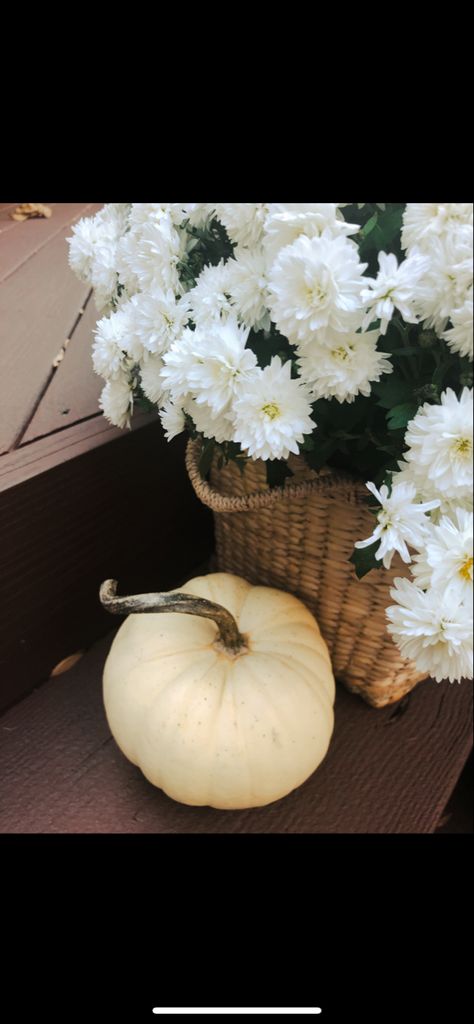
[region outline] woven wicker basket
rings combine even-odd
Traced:
[[[412,663],[403,659],[386,629],[385,607],[392,602],[388,591],[395,577],[408,575],[407,567],[396,554],[389,572],[382,568],[359,580],[349,559],[356,539],[368,537],[373,529],[374,520],[367,506],[367,491],[363,484],[345,474],[326,469],[317,474],[309,468],[301,457],[291,457],[289,463],[294,475],[285,481],[285,486],[270,490],[266,482],[265,464],[259,460],[247,463],[243,472],[232,462],[220,470],[212,463],[209,485],[201,476],[198,467],[200,443],[189,441],[186,458],[187,470],[196,494],[214,513],[218,570],[237,574],[254,583],[277,587],[297,595],[315,615],[330,651],[335,676],[351,691],[359,694],[373,706],[380,707],[397,701],[425,677]]]

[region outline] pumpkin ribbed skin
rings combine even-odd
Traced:
[[[139,766],[149,781],[179,802],[225,809],[259,807],[283,797],[306,780],[325,757],[332,733],[335,684],[327,648],[314,617],[296,597],[267,587],[253,586],[235,575],[218,573],[191,580],[178,590],[208,599],[226,607],[233,615],[248,647],[235,657],[216,645],[217,627],[212,620],[174,612],[129,615],[115,637],[104,669],[104,703],[111,732],[127,759]]]

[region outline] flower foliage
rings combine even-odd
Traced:
[[[93,347],[93,368],[105,379],[100,406],[112,424],[127,426],[135,407],[157,408],[168,441],[185,429],[203,440],[203,472],[217,452],[223,460],[265,459],[269,485],[281,484],[291,471],[290,455],[300,454],[316,472],[325,464],[349,471],[369,482],[377,519],[372,536],[357,542],[352,558],[359,576],[382,563],[388,568],[396,551],[413,569],[414,578],[394,587],[389,629],[401,651],[439,678],[469,674],[464,616],[472,589],[472,555],[466,546],[469,529],[463,516],[472,513],[472,383],[473,331],[472,204],[140,204],[107,204],[94,218],[84,219],[73,228],[69,252],[70,267],[92,287],[100,314]],[[435,554],[454,544],[458,561]],[[452,605],[435,597],[454,588]]]

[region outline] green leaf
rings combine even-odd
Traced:
[[[392,373],[390,376],[384,376],[381,381],[372,385],[372,389],[374,393],[379,399],[377,405],[386,409],[390,409],[399,404],[406,402],[412,398],[412,387],[410,382],[399,377]]]
[[[304,454],[307,464],[313,469],[318,472],[327,464],[329,458],[336,450],[338,446],[338,441],[331,438],[318,438],[316,435],[315,440],[314,449],[310,451],[305,451]]]
[[[420,351],[419,347],[413,346],[403,346],[405,347],[396,348],[391,350],[391,355],[405,356],[412,355],[419,355]]]
[[[266,461],[266,475],[268,486],[273,487],[282,486],[286,478],[293,475],[292,471],[290,470],[286,461],[282,460],[270,459]]]
[[[373,569],[381,567],[381,561],[375,560],[375,553],[379,546],[379,541],[375,541],[373,544],[363,549],[355,548],[349,559],[354,565],[357,577],[360,579]]]
[[[203,478],[205,478],[209,472],[216,443],[214,439],[205,439],[199,460],[199,470]]]
[[[387,425],[390,431],[406,427],[408,423],[415,415],[418,407],[416,402],[410,401],[394,406],[387,414]]]
[[[369,219],[364,226],[360,229],[360,234],[362,238],[366,238],[374,228],[376,226],[378,219],[378,212],[376,211]]]

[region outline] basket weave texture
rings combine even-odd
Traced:
[[[214,511],[217,570],[241,575],[251,583],[271,586],[293,593],[303,601],[316,617],[330,652],[335,676],[351,691],[359,694],[371,705],[381,707],[399,700],[426,676],[413,663],[402,658],[386,629],[385,608],[392,603],[389,592],[395,577],[408,575],[408,569],[396,554],[390,570],[379,569],[358,580],[349,559],[356,540],[370,536],[375,521],[367,506],[367,491],[362,483],[341,472],[327,469],[315,474],[300,457],[290,457],[289,463],[294,475],[281,487],[268,489],[264,461],[246,462],[243,473],[232,461],[219,470],[216,460],[212,464],[209,483],[202,479],[198,466],[201,447],[199,441],[189,441],[186,456],[187,470],[196,495]]]

